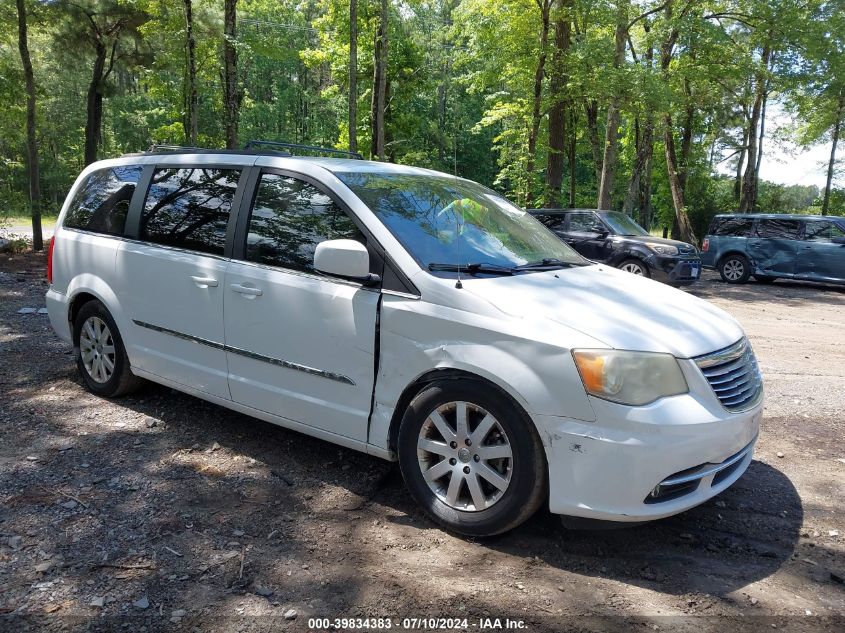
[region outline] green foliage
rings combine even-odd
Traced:
[[[390,4],[386,138],[388,160],[428,167],[474,179],[518,198],[533,182],[526,205],[541,203],[548,152],[548,113],[555,98],[564,98],[575,143],[574,174],[566,161],[564,190],[574,178],[576,205],[595,206],[597,183],[592,140],[603,142],[607,104],[617,96],[621,108],[620,150],[612,202],[621,209],[637,156],[639,131],[649,120],[654,127],[651,202],[656,226],[671,225],[674,213],[666,172],[662,116],[671,114],[679,154],[685,132],[692,141],[680,167],[685,170],[687,210],[699,235],[714,213],[735,210],[734,180],[716,170],[721,158],[740,149],[757,76],[762,72],[772,97],[786,103],[795,120],[792,137],[805,145],[829,139],[837,98],[845,84],[845,1],[829,0],[554,0],[548,49],[540,50],[541,13],[536,0],[392,0]],[[37,125],[45,209],[55,212],[82,164],[87,96],[94,56],[83,8],[95,12],[102,24],[130,15],[133,29],[117,43],[113,71],[106,80],[100,157],[143,150],[153,143],[184,143],[186,136],[186,30],[184,0],[28,0],[30,41],[38,93]],[[347,148],[349,0],[239,0],[237,41],[242,96],[239,125],[241,140],[260,138]],[[13,3],[3,3],[0,12],[0,204],[4,209],[26,209],[25,101]],[[197,67],[199,145],[220,148],[224,143],[222,83],[223,2],[219,0],[192,0]],[[369,154],[374,41],[378,22],[378,0],[358,0],[358,144],[363,154]],[[796,211],[819,205],[817,190],[761,183],[758,208],[767,211]],[[564,94],[550,94],[555,19],[570,19],[572,44],[560,61],[565,71]],[[542,53],[548,56],[542,83],[541,120],[533,174],[526,173],[535,71]],[[616,68],[612,62],[617,3],[627,3],[631,22],[624,62]],[[674,30],[678,35],[668,66],[660,68],[661,47]],[[770,69],[760,69],[760,49],[767,42],[774,42],[775,60]],[[586,105],[597,107],[595,137],[587,128]],[[843,190],[834,190],[830,210],[843,209]]]

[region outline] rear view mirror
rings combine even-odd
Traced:
[[[325,241],[317,245],[314,256],[314,268],[318,271],[330,275],[359,281],[367,285],[371,285],[380,281],[379,275],[370,274],[369,270],[370,260],[368,251],[364,245],[354,240],[346,239],[339,239]]]

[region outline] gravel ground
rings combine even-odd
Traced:
[[[54,338],[45,315],[17,313],[21,307],[43,307],[43,255],[26,254],[0,257],[0,630],[263,631],[309,630],[309,617],[339,618],[392,617],[395,630],[405,617],[437,616],[467,619],[467,630],[485,630],[486,618],[511,618],[529,631],[701,630],[845,630],[845,450],[842,411],[845,406],[845,289],[787,282],[727,287],[710,274],[691,291],[727,309],[743,323],[757,352],[766,381],[767,405],[755,461],[736,485],[709,503],[674,518],[622,530],[564,530],[557,518],[543,511],[512,533],[482,542],[455,537],[433,526],[409,499],[394,465],[243,416],[162,387],[154,386],[115,402],[97,398],[82,390],[68,346]],[[423,622],[411,628],[429,631],[441,623]]]

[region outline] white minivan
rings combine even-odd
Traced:
[[[752,350],[738,322],[709,303],[662,284],[586,261],[526,212],[480,184],[429,170],[353,159],[305,158],[274,152],[181,149],[130,156],[88,165],[69,192],[50,246],[48,306],[52,326],[61,338],[72,343],[84,385],[95,394],[115,398],[150,380],[267,421],[398,463],[410,493],[435,521],[461,534],[492,535],[516,527],[546,502],[552,513],[598,520],[636,522],[673,515],[704,502],[733,484],[750,464],[762,414],[762,379]]]

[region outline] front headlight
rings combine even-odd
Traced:
[[[646,243],[646,246],[657,253],[661,255],[666,255],[668,256],[677,255],[679,251],[677,247],[669,245],[654,243]]]
[[[626,405],[637,406],[648,404],[660,398],[687,393],[688,386],[676,359],[671,354],[609,350],[573,350],[572,354],[586,390],[589,394],[608,400]]]

